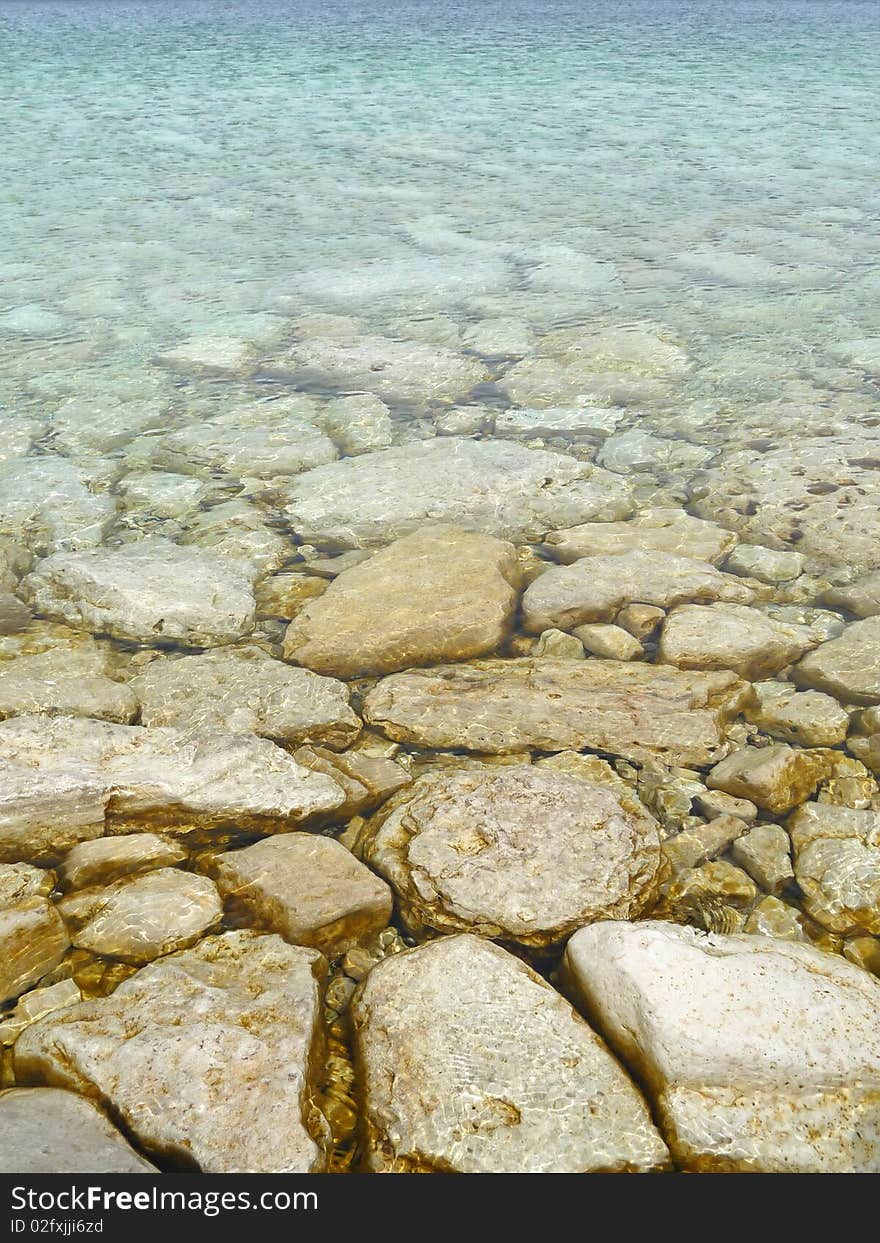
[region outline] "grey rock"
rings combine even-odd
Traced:
[[[0,1093],[0,1172],[24,1174],[132,1174],[157,1172],[154,1166],[139,1155],[99,1109],[83,1097],[59,1088],[13,1088]]]

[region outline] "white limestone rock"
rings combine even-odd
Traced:
[[[656,507],[641,511],[629,521],[607,523],[593,522],[549,533],[544,544],[546,551],[557,561],[569,564],[583,557],[652,549],[719,565],[737,545],[737,535],[712,522],[694,517],[684,510],[671,507]]]
[[[748,679],[763,678],[779,672],[818,644],[809,628],[781,622],[756,609],[736,604],[716,603],[706,606],[686,605],[673,609],[664,620],[658,651],[659,659],[682,668],[695,669],[729,669]]]
[[[0,536],[13,540],[41,556],[66,550],[90,549],[101,543],[115,518],[117,506],[115,498],[107,493],[93,489],[93,476],[64,457],[44,456],[12,460],[0,465]]]
[[[195,947],[156,961],[122,982],[111,996],[65,1009],[30,1026],[15,1043],[15,1069],[20,1084],[38,1082],[86,1093],[118,1117],[142,1148],[164,1162],[209,1173],[312,1173],[326,1169],[329,1128],[316,1102],[322,1067],[321,1002],[327,962],[314,950],[287,945],[281,938],[241,931],[208,938]]]
[[[666,1149],[651,1121],[641,1095],[590,1028],[553,989],[522,962],[495,945],[469,934],[432,941],[411,951],[387,957],[371,971],[352,1001],[356,1056],[365,1099],[365,1129],[368,1167],[375,1172],[570,1173],[652,1170],[666,1166]]]
[[[159,537],[150,537],[117,550],[102,549],[56,554],[43,560],[23,582],[22,591],[39,614],[96,633],[145,644],[177,643],[188,646],[209,647],[239,639],[254,628],[255,603],[250,584],[237,563],[208,550],[181,546]]]
[[[140,721],[145,727],[168,726],[181,730],[221,729],[239,733],[252,732],[290,745],[313,742],[341,749],[353,742],[360,730],[360,721],[349,705],[349,690],[342,682],[284,664],[253,645],[217,650],[194,656],[156,658],[129,683],[140,704]]]
[[[33,1088],[15,1088],[0,1092],[0,1174],[136,1174],[157,1173],[156,1168],[137,1153],[103,1113],[85,1097],[56,1088],[37,1087]]]
[[[475,441],[454,437],[442,437],[397,447],[320,467],[297,477],[285,489],[287,515],[294,532],[305,542],[325,549],[374,548],[408,534],[429,523],[449,523],[517,542],[540,540],[548,529],[588,519],[613,520],[626,516],[632,506],[626,484],[617,477],[566,455],[533,449],[504,441]]]
[[[566,953],[567,976],[580,1006],[647,1087],[659,1123],[678,1166],[697,1172],[877,1172],[880,1168],[880,1022],[880,985],[868,973],[816,948],[769,937],[709,934],[671,924],[606,922],[583,929],[570,940]]]
[[[654,898],[660,857],[658,825],[636,798],[615,792],[570,773],[521,765],[511,768],[426,774],[392,799],[369,821],[357,847],[363,858],[393,885],[404,924],[414,933],[467,931],[545,952],[559,945],[574,929],[599,918],[635,918]]]
[[[880,704],[880,617],[871,617],[848,625],[840,635],[825,642],[802,659],[791,673],[798,686],[824,691],[845,703],[864,705]]]

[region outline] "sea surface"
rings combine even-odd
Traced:
[[[52,453],[51,416],[66,402],[167,398],[175,382],[151,364],[156,355],[193,336],[218,335],[250,340],[266,358],[288,345],[294,320],[317,311],[356,317],[363,331],[459,349],[466,333],[485,320],[514,320],[536,338],[561,325],[656,325],[694,361],[675,396],[698,423],[772,402],[841,418],[877,403],[877,374],[838,345],[880,336],[880,124],[880,5],[874,0],[407,0],[0,0],[0,411],[44,420],[32,454]]]

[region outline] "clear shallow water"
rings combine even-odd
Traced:
[[[155,352],[202,332],[246,337],[269,355],[289,334],[291,317],[318,310],[358,315],[370,330],[457,345],[456,334],[486,317],[514,317],[538,333],[566,324],[658,323],[682,343],[696,364],[676,393],[682,405],[739,408],[783,399],[842,418],[876,402],[876,388],[865,368],[834,353],[835,343],[880,334],[876,95],[880,74],[880,6],[872,2],[621,2],[400,0],[396,3],[77,2],[0,2],[0,109],[5,133],[0,152],[0,384],[6,409],[46,418],[68,396],[167,395],[172,382],[148,365]]]

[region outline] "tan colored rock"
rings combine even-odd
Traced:
[[[858,618],[865,618],[880,615],[880,570],[876,570],[860,576],[852,583],[842,586],[833,586],[826,591],[822,601],[834,608],[842,608],[853,614]]]
[[[672,508],[656,508],[643,511],[629,521],[606,523],[587,523],[565,530],[551,532],[547,535],[544,547],[557,561],[568,564],[588,556],[621,554],[628,551],[652,549],[718,565],[736,547],[738,536],[712,522],[693,517],[683,510]]]
[[[256,734],[294,745],[313,742],[341,749],[353,742],[360,730],[360,721],[349,705],[349,689],[339,681],[299,669],[293,669],[252,645],[179,658],[168,657],[155,659],[130,684],[141,705],[141,723],[147,727],[168,726],[185,731],[213,729]]]
[[[17,633],[29,625],[32,617],[30,609],[12,593],[4,590],[0,590],[0,634],[8,634]]]
[[[0,1045],[12,1046],[23,1030],[32,1023],[59,1009],[82,1001],[82,993],[73,978],[65,978],[53,984],[39,986],[21,995],[11,1012],[6,1012],[0,1025]]]
[[[272,742],[251,735],[203,731],[187,736],[170,729],[145,729],[82,719],[20,716],[0,724],[0,861],[13,862],[28,858],[52,863],[78,842],[101,837],[108,831],[122,834],[139,830],[170,832],[177,836],[285,832],[297,825],[326,815],[344,803],[344,792],[330,777],[304,769]]]
[[[747,825],[735,816],[722,814],[708,823],[684,830],[664,840],[662,844],[663,855],[675,873],[694,868],[722,853],[746,831]]]
[[[660,857],[658,825],[633,795],[622,795],[569,773],[524,765],[499,770],[467,771],[421,777],[370,819],[358,846],[363,859],[387,879],[395,891],[401,916],[412,933],[468,931],[543,951],[559,945],[575,928],[599,918],[635,918],[654,898]]]
[[[780,814],[807,800],[816,788],[826,771],[826,761],[814,752],[793,749],[785,744],[775,744],[764,748],[745,747],[724,759],[711,770],[706,781],[710,788],[722,790],[737,797],[749,799],[760,808],[774,814]]]
[[[733,842],[731,852],[734,861],[743,868],[766,893],[774,895],[787,886],[795,877],[791,861],[791,842],[785,829],[776,824],[759,824]]]
[[[138,702],[130,687],[108,675],[112,672],[112,662],[104,650],[96,644],[92,646],[67,647],[59,644],[44,651],[0,661],[0,718],[33,713],[80,716],[125,723],[132,721],[138,712]]]
[[[798,691],[790,682],[758,682],[754,688],[756,701],[746,707],[745,715],[749,721],[763,731],[785,741],[808,747],[837,745],[846,739],[850,721],[849,714],[832,697],[817,691]]]
[[[15,904],[0,910],[0,1004],[13,1000],[35,984],[60,963],[70,943],[64,923],[53,904],[44,897],[31,896],[22,899]]]
[[[0,910],[16,905],[26,899],[34,897],[48,897],[54,889],[56,877],[53,871],[35,867],[23,862],[8,864],[0,864]]]
[[[28,1028],[15,1044],[15,1065],[19,1083],[41,1082],[85,1093],[113,1112],[146,1152],[174,1165],[195,1166],[207,1173],[306,1173],[325,1169],[328,1129],[315,1101],[322,1070],[321,996],[327,963],[316,951],[288,945],[278,937],[235,932],[205,939],[198,946],[152,963],[121,983],[111,996],[87,1002],[50,1016]]]
[[[640,642],[631,633],[619,626],[610,624],[594,623],[576,627],[573,633],[589,653],[599,658],[626,661],[641,659],[645,654]]]
[[[749,800],[734,797],[719,790],[706,790],[696,796],[694,802],[696,809],[699,813],[712,819],[723,816],[732,816],[749,824],[758,818],[758,808]]]
[[[837,933],[880,934],[880,812],[854,809],[819,803],[808,803],[789,816],[787,824],[794,850],[795,877],[804,894],[804,907],[808,914],[825,928]]]
[[[713,604],[708,606],[684,605],[669,613],[663,625],[658,652],[660,660],[687,669],[729,669],[748,679],[760,678],[776,673],[799,658],[818,642],[808,629],[780,622],[755,609],[734,604]]]
[[[176,865],[187,859],[187,852],[177,843],[156,833],[144,832],[80,842],[65,855],[58,868],[60,887],[66,892],[97,886],[107,886],[127,876]]]
[[[554,567],[529,586],[523,597],[524,627],[532,633],[554,626],[567,630],[589,622],[610,622],[624,605],[636,602],[666,609],[690,601],[728,601],[748,603],[753,594],[740,580],[723,574],[712,565],[670,553],[638,550],[615,555],[589,556],[566,566]]]
[[[257,616],[290,620],[295,617],[308,601],[322,595],[326,591],[328,584],[326,579],[311,574],[297,573],[280,573],[267,578],[257,585],[255,592]]]
[[[388,886],[334,839],[297,832],[267,839],[240,850],[226,852],[215,859],[211,870],[229,913],[236,920],[276,933],[293,943],[314,947],[332,959],[388,925],[392,912],[392,895]]]
[[[749,934],[769,936],[784,940],[804,942],[808,939],[804,930],[801,912],[796,908],[774,896],[767,896],[756,905],[746,921],[744,931]]]
[[[419,746],[504,754],[532,749],[546,751],[591,749],[639,760],[662,757],[669,763],[709,764],[724,751],[723,725],[735,713],[747,687],[730,673],[688,673],[667,667],[607,661],[541,661],[522,659],[489,661],[397,674],[381,681],[365,698],[364,717],[390,738]]]
[[[387,447],[392,443],[393,427],[388,408],[380,399],[371,393],[358,393],[336,398],[326,403],[321,409],[317,417],[318,423],[334,442],[341,452],[352,455],[374,452]]]
[[[754,883],[744,871],[725,860],[714,860],[680,872],[666,890],[665,899],[670,908],[681,907],[685,912],[695,903],[715,903],[729,905],[741,910],[750,907],[757,897],[757,890]]]
[[[845,702],[857,704],[880,704],[880,618],[871,617],[848,626],[840,636],[823,643],[799,662],[792,675],[798,685],[823,691]]]
[[[355,750],[341,753],[332,752],[324,748],[309,746],[297,748],[293,758],[305,768],[327,774],[345,791],[346,801],[334,813],[340,819],[372,811],[388,797],[412,781],[410,773],[392,759]]]
[[[84,1097],[54,1088],[13,1088],[0,1093],[0,1173],[37,1174],[134,1174],[157,1173],[155,1167],[139,1155],[99,1109]]]
[[[412,666],[451,660],[463,660],[493,651],[502,644],[511,629],[516,603],[518,568],[514,546],[496,539],[448,526],[427,527],[401,539],[334,579],[326,593],[303,608],[288,628],[284,643],[284,657],[316,671],[346,678],[391,672]]]
[[[119,549],[98,548],[80,552],[61,552],[42,560],[21,586],[36,611],[48,618],[95,633],[146,644],[173,642],[189,646],[208,647],[233,641],[253,630],[255,606],[250,584],[238,563],[207,549],[180,546],[155,535]]]
[[[144,874],[126,877],[106,887],[79,890],[61,899],[57,907],[68,926],[73,945],[96,954],[139,965],[165,954],[188,948],[221,919],[222,905],[215,886],[207,878],[172,868],[160,868]]]
[[[365,1131],[368,1168],[378,1172],[442,1172],[487,1173],[637,1171],[664,1167],[667,1152],[651,1121],[641,1095],[590,1028],[550,986],[523,963],[494,944],[468,934],[431,941],[410,952],[389,956],[371,971],[352,1001],[356,1057],[365,1100]],[[540,1088],[536,1089],[535,1067],[540,1067]]]
[[[571,659],[582,660],[586,658],[584,645],[576,635],[570,635],[556,629],[551,629],[542,633],[532,647],[530,654],[536,658]]]
[[[641,643],[653,635],[665,617],[665,610],[652,605],[638,604],[630,604],[620,609],[615,618],[615,624],[627,631]]]
[[[585,1012],[647,1087],[660,1125],[677,1163],[689,1171],[876,1172],[880,1169],[880,1120],[876,1106],[880,1087],[880,986],[865,971],[812,947],[767,937],[707,935],[669,924],[605,922],[582,930],[570,940],[566,953],[567,975]]]
[[[780,584],[797,578],[802,572],[805,560],[798,552],[786,552],[761,546],[740,543],[731,553],[725,563],[725,569],[729,572],[758,580],[770,584]]]
[[[848,940],[844,946],[844,956],[851,962],[876,976],[880,976],[880,939],[872,937],[855,937]]]

